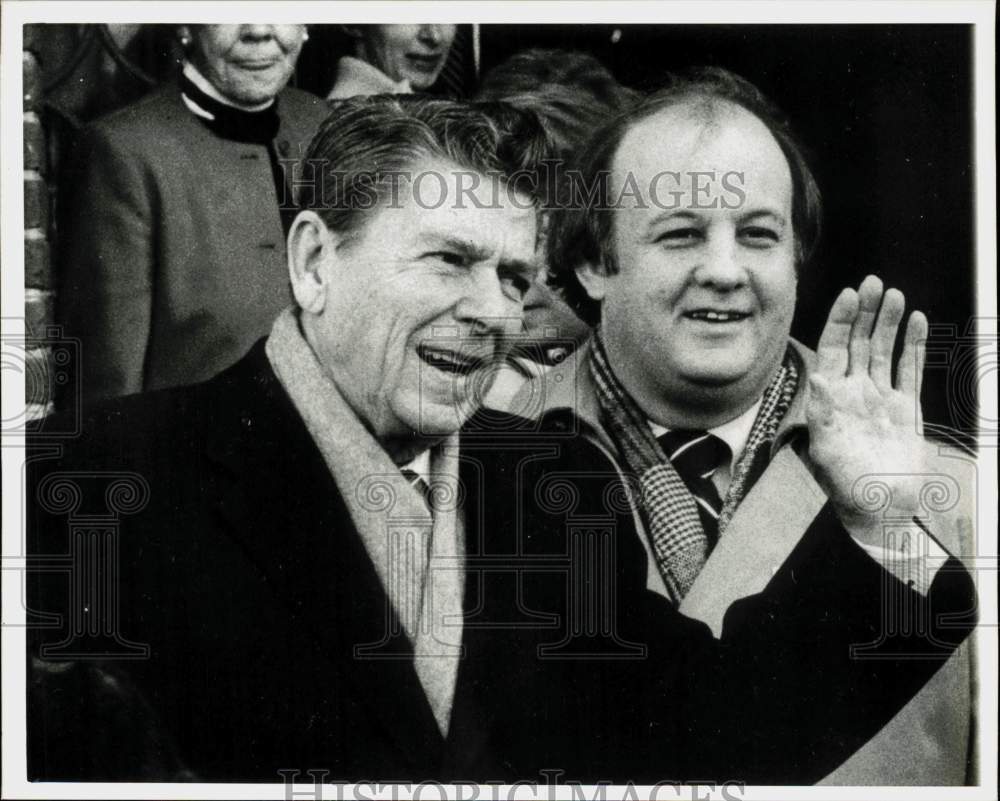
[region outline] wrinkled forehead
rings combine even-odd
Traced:
[[[388,192],[383,188],[381,205],[372,214],[387,215],[392,229],[401,242],[413,242],[415,247],[430,240],[461,242],[481,260],[493,259],[525,261],[533,259],[538,233],[538,211],[531,198],[517,189],[497,173],[486,173],[442,159],[417,159],[392,178],[393,184]]]
[[[739,105],[718,99],[693,99],[665,108],[639,121],[626,132],[612,162],[611,184],[619,195],[634,185],[647,205],[655,205],[664,195],[678,206],[700,208],[734,187],[739,187],[747,202],[754,200],[790,207],[792,196],[791,168],[779,144],[765,124],[751,112]]]

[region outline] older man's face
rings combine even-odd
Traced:
[[[457,166],[446,161],[429,160],[412,165],[412,174],[442,175],[443,179],[423,179],[416,188],[403,184],[397,201],[372,212],[358,235],[343,241],[322,266],[329,280],[325,308],[314,324],[314,350],[352,407],[377,437],[440,436],[454,432],[476,411],[511,337],[521,326],[523,298],[533,280],[536,214],[522,195],[509,200],[505,186],[494,192],[493,179],[479,175],[480,187],[459,201],[456,192]],[[462,187],[470,186],[470,174],[465,170]]]
[[[613,245],[620,273],[588,282],[588,291],[602,300],[602,320],[609,355],[620,377],[648,414],[658,419],[672,416],[667,411],[696,405],[722,417],[736,416],[757,400],[776,369],[786,348],[796,297],[795,251],[792,224],[792,184],[789,166],[775,139],[759,120],[740,107],[724,103],[712,118],[696,114],[687,106],[671,107],[640,123],[627,133],[614,159],[612,184],[622,189],[630,171],[645,203],[625,198],[624,207],[613,212]],[[668,426],[684,421],[661,419]]]

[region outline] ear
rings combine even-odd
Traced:
[[[331,258],[335,253],[337,238],[327,227],[325,223],[314,211],[304,210],[297,215],[290,228],[287,245],[287,254],[290,282],[297,305],[304,311],[316,315],[320,314],[325,306],[330,274]]]
[[[600,302],[606,296],[608,275],[603,265],[590,262],[584,262],[575,269],[577,278],[592,300]]]
[[[193,38],[189,25],[180,25],[176,27],[176,35],[183,47],[189,46]]]

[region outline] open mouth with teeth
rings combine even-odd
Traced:
[[[467,375],[487,365],[487,360],[473,355],[460,353],[452,350],[425,345],[418,345],[417,350],[418,356],[427,364],[441,371],[455,375]]]
[[[727,323],[738,322],[750,317],[750,313],[731,310],[700,309],[684,313],[685,318],[713,323]]]

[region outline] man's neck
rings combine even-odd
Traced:
[[[394,464],[401,467],[411,462],[421,454],[431,449],[443,441],[444,437],[432,438],[419,437],[415,435],[411,436],[396,436],[380,437],[376,435],[376,440],[391,458]]]
[[[606,336],[601,338],[608,362],[622,388],[628,393],[648,420],[667,429],[709,430],[723,425],[739,417],[757,403],[781,366],[780,358],[767,373],[751,371],[731,381],[702,382],[676,375],[668,382],[654,381],[649,371],[638,367],[635,360],[621,351],[619,342]]]
[[[646,399],[633,395],[640,408],[647,416],[650,421],[667,429],[711,430],[724,425],[742,416],[759,401],[763,390],[753,396],[730,400],[725,403],[718,403],[719,399],[708,396],[698,399],[705,401],[700,403],[673,403],[661,398],[655,403],[648,403]]]

